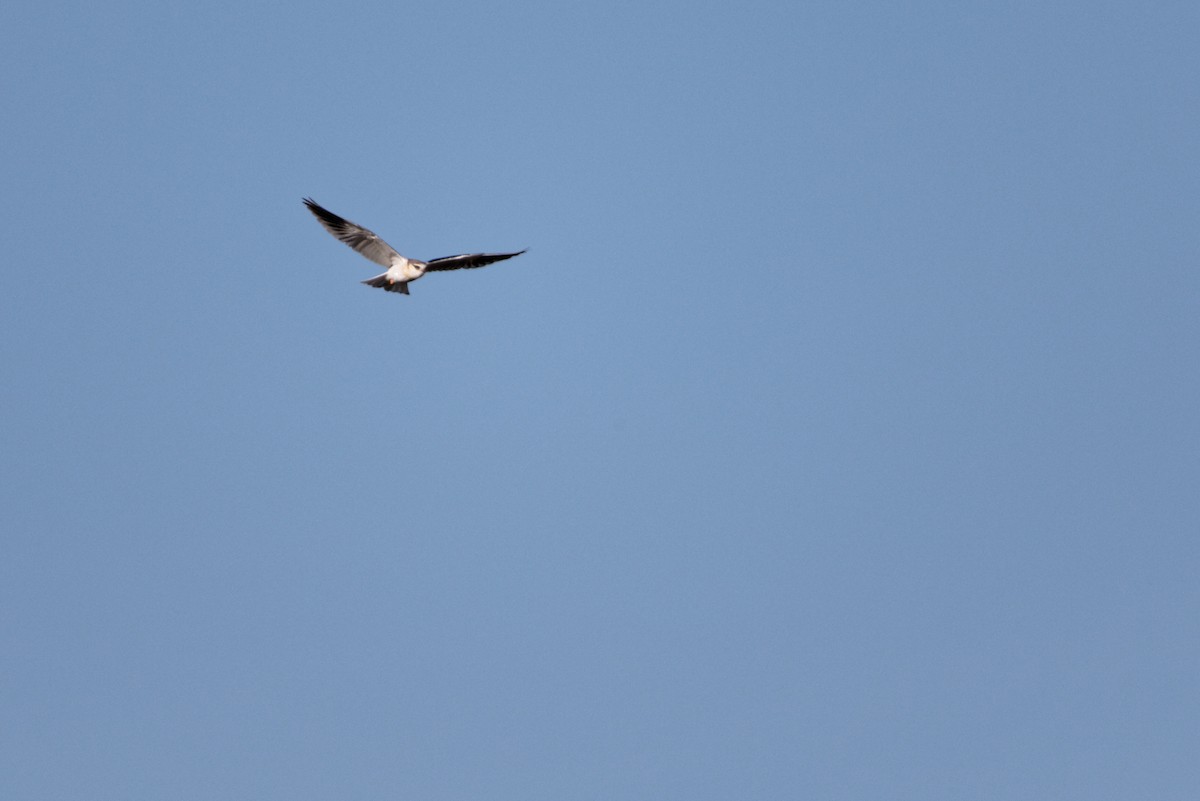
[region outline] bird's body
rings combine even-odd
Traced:
[[[409,295],[408,283],[420,278],[427,272],[480,267],[520,255],[526,251],[496,254],[466,254],[439,258],[427,262],[408,258],[402,255],[371,231],[326,210],[310,198],[305,198],[304,203],[326,230],[369,260],[387,268],[386,272],[362,282],[370,286]]]

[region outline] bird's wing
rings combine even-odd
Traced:
[[[328,211],[309,198],[305,198],[304,203],[326,230],[334,236],[373,262],[389,268],[393,262],[393,258],[400,255],[397,251],[371,231]]]
[[[429,261],[426,266],[426,271],[444,271],[467,268],[477,268],[520,255],[527,251],[523,250],[518,252],[498,254],[466,254],[439,258]]]

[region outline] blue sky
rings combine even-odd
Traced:
[[[1200,276],[1199,13],[1194,3],[633,3],[49,4],[11,5],[0,23],[5,253],[0,312],[0,632],[0,796],[17,799],[1007,799],[1195,799],[1200,792],[1200,557]],[[328,236],[300,205],[307,194],[418,258],[529,247],[527,255],[485,269],[430,275],[401,297],[360,285],[376,268]]]

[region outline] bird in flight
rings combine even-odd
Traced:
[[[362,282],[370,286],[409,295],[408,284],[420,278],[427,272],[480,267],[520,255],[526,251],[492,254],[465,254],[438,258],[427,262],[406,258],[371,231],[328,211],[310,198],[304,198],[303,202],[327,231],[371,261],[387,268],[386,272]]]

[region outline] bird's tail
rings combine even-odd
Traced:
[[[361,282],[367,285],[384,289],[391,292],[398,292],[406,295],[410,294],[407,286],[408,282],[390,282],[387,277],[387,273],[384,273],[367,280]]]

